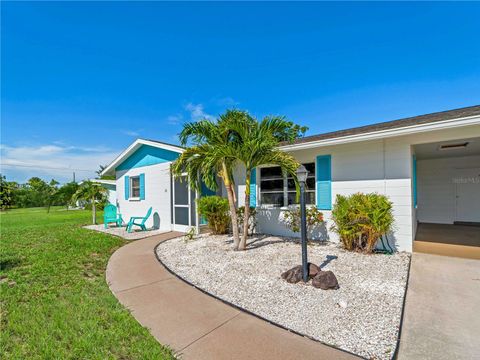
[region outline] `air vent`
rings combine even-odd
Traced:
[[[464,143],[460,143],[450,144],[440,145],[439,150],[450,150],[461,149],[466,148],[469,143],[470,142],[462,142]]]

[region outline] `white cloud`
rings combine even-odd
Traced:
[[[218,98],[214,98],[213,101],[216,105],[223,107],[233,107],[241,103],[239,103],[239,102],[230,97],[222,97]]]
[[[126,135],[129,136],[135,137],[139,137],[140,136],[143,129],[131,130],[133,129],[129,129],[127,130],[122,130],[121,132]]]
[[[182,114],[178,114],[176,115],[172,115],[167,117],[167,123],[171,125],[176,125],[180,124],[183,119],[183,115]]]
[[[109,163],[117,156],[119,152],[102,146],[94,147],[70,146],[63,146],[48,144],[36,146],[15,146],[1,145],[0,149],[2,174],[6,174],[9,179],[22,182],[33,176],[37,176],[48,180],[54,178],[62,182],[71,180],[72,174],[75,170],[77,180],[94,177],[97,170],[100,164],[104,165]]]
[[[197,121],[203,119],[213,120],[215,117],[205,112],[203,104],[198,104],[189,103],[184,106],[186,111],[190,113],[190,117],[192,121]]]

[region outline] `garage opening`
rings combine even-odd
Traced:
[[[424,252],[442,255],[480,259],[480,138],[472,138],[457,140],[415,145],[413,149],[413,182],[413,200],[415,207],[416,225],[416,233],[413,250],[419,252]]]

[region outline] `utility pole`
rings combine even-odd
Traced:
[[[73,172],[73,182],[76,182],[75,176],[75,172]]]

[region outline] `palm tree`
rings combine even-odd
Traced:
[[[195,122],[190,122],[185,124],[180,134],[180,140],[183,146],[191,142],[191,146],[186,149],[174,163],[172,167],[173,174],[178,176],[185,172],[188,174],[189,182],[194,189],[200,190],[202,180],[209,189],[214,190],[218,189],[217,180],[217,175],[221,178],[226,189],[231,218],[234,243],[234,249],[238,248],[239,242],[239,236],[236,206],[235,188],[233,173],[233,169],[236,161],[235,157],[229,156],[232,152],[230,147],[232,146],[232,132],[225,126],[229,122],[239,121],[247,115],[245,112],[237,110],[228,110],[215,121],[205,119]]]
[[[48,212],[49,214],[52,203],[55,201],[58,194],[59,189],[58,188],[59,182],[53,179],[47,184],[46,190],[47,202],[47,214]]]
[[[99,200],[104,200],[107,194],[108,194],[108,190],[99,184],[89,181],[84,181],[80,186],[73,196],[71,200],[75,202],[78,200],[83,200],[91,203],[92,207],[92,220],[93,224],[96,224],[96,202]]]
[[[245,169],[245,205],[242,237],[238,249],[245,251],[248,232],[248,221],[250,214],[250,181],[252,170],[259,166],[266,165],[275,165],[280,166],[284,173],[289,174],[294,180],[296,184],[298,193],[298,184],[296,175],[296,171],[299,165],[293,156],[278,149],[281,142],[292,142],[303,134],[308,128],[297,125],[283,117],[273,116],[265,117],[261,122],[248,115],[241,118],[230,118],[226,125],[232,133],[231,137],[232,141],[230,146],[225,149],[228,153],[228,157],[234,158],[244,165]]]

